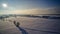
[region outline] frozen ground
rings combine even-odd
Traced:
[[[12,17],[8,18],[3,19],[5,20],[0,20],[0,34],[60,34],[60,19],[50,19],[38,18],[34,18],[30,17],[32,18],[28,17],[20,17],[14,18],[16,17]],[[20,27],[16,27],[13,22],[14,20],[20,23]]]

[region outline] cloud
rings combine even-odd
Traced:
[[[11,11],[9,11],[3,12],[3,14],[7,13],[5,14],[60,14],[60,8],[45,8],[47,9],[43,8],[45,9],[39,8],[35,8],[31,9],[23,9],[21,10],[17,9],[13,11],[14,10]]]
[[[12,13],[21,14],[59,14],[60,12],[59,8],[51,8],[49,9],[30,9],[20,10],[16,10]]]
[[[53,14],[60,14],[60,7],[56,7],[54,8],[48,9],[50,13],[51,12]]]

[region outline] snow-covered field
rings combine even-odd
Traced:
[[[13,17],[8,17],[10,18],[5,18],[4,20],[0,20],[0,34],[60,34],[60,19],[51,19],[39,18],[26,17],[15,17],[17,18]],[[20,23],[20,27],[16,27],[13,22],[14,21],[16,21]]]

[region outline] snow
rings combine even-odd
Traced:
[[[10,18],[5,18],[4,20],[0,20],[0,34],[60,34],[60,19],[50,19],[38,18],[26,17],[15,17],[17,18],[13,17],[8,17]],[[13,22],[14,21],[16,21],[20,23],[20,26],[19,24],[20,27],[16,27]]]

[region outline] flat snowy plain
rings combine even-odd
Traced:
[[[0,34],[60,34],[60,19],[51,19],[39,18],[26,17],[15,17],[17,18],[13,17],[8,17],[10,18],[5,18],[4,20],[0,20]],[[16,27],[13,22],[14,21],[16,21],[20,23],[20,26],[19,24],[20,27]]]

